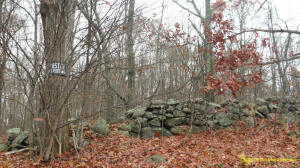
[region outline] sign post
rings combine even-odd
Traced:
[[[65,64],[58,62],[52,62],[50,66],[51,66],[50,69],[50,73],[54,75],[57,75],[66,76],[66,64]]]

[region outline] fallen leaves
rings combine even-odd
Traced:
[[[37,165],[29,157],[29,153],[16,154],[11,156],[5,156],[2,152],[0,155],[0,167],[75,167],[79,168],[100,167],[110,168],[115,167],[169,167],[242,167],[243,162],[239,155],[244,154],[244,157],[251,158],[300,158],[300,139],[288,137],[283,128],[279,130],[279,134],[275,136],[272,132],[272,124],[257,132],[253,129],[236,129],[212,131],[204,131],[200,133],[191,135],[186,142],[182,140],[187,137],[183,135],[159,138],[147,139],[128,138],[117,134],[111,134],[108,136],[94,139],[88,146],[81,151],[79,157],[72,151],[59,157],[49,163],[40,163]],[[299,160],[294,163],[288,162],[269,163],[255,162],[251,162],[248,167],[269,167],[274,164],[278,167],[286,167],[290,166],[299,167]],[[166,162],[158,165],[146,162],[146,157],[159,153],[164,156],[167,160]],[[116,129],[116,125],[112,125],[110,129]]]

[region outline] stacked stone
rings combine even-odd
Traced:
[[[259,98],[255,101],[257,101],[256,105],[257,113],[260,113],[260,116],[265,118],[272,119],[276,118],[280,121],[278,122],[287,123],[295,123],[300,124],[299,119],[300,121],[300,100],[290,97],[278,98],[272,97],[268,97],[263,99]]]
[[[3,151],[8,151],[18,149],[26,148],[29,144],[28,140],[29,132],[27,131],[21,131],[21,129],[19,128],[13,128],[6,131],[6,133],[7,141],[0,140],[0,152]]]
[[[119,129],[125,134],[135,137],[140,136],[144,138],[150,138],[155,137],[158,133],[161,135],[175,135],[183,133],[186,131],[180,126],[188,125],[192,125],[192,132],[198,132],[205,129],[216,129],[229,127],[236,121],[243,121],[248,123],[251,125],[255,125],[255,118],[258,117],[271,119],[277,115],[281,115],[285,120],[284,122],[292,123],[300,120],[300,105],[298,100],[291,98],[286,98],[278,99],[268,97],[270,98],[258,98],[256,104],[242,103],[237,100],[226,100],[218,104],[205,101],[201,98],[192,100],[181,101],[170,99],[166,102],[159,100],[152,101],[148,107],[140,107],[130,110],[125,113],[125,117],[130,121],[129,125],[121,125]]]

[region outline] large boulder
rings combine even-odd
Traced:
[[[19,134],[20,136],[21,130],[20,128],[13,128],[11,129],[10,129],[6,131],[6,135],[9,141],[13,141]]]
[[[99,119],[95,121],[94,126],[92,128],[93,131],[102,135],[108,135],[110,130],[109,129],[109,128],[106,122],[103,118],[99,118]]]

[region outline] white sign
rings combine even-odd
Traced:
[[[66,74],[66,65],[58,62],[53,62],[52,64],[51,62],[50,73],[56,75],[60,75],[65,76]]]

